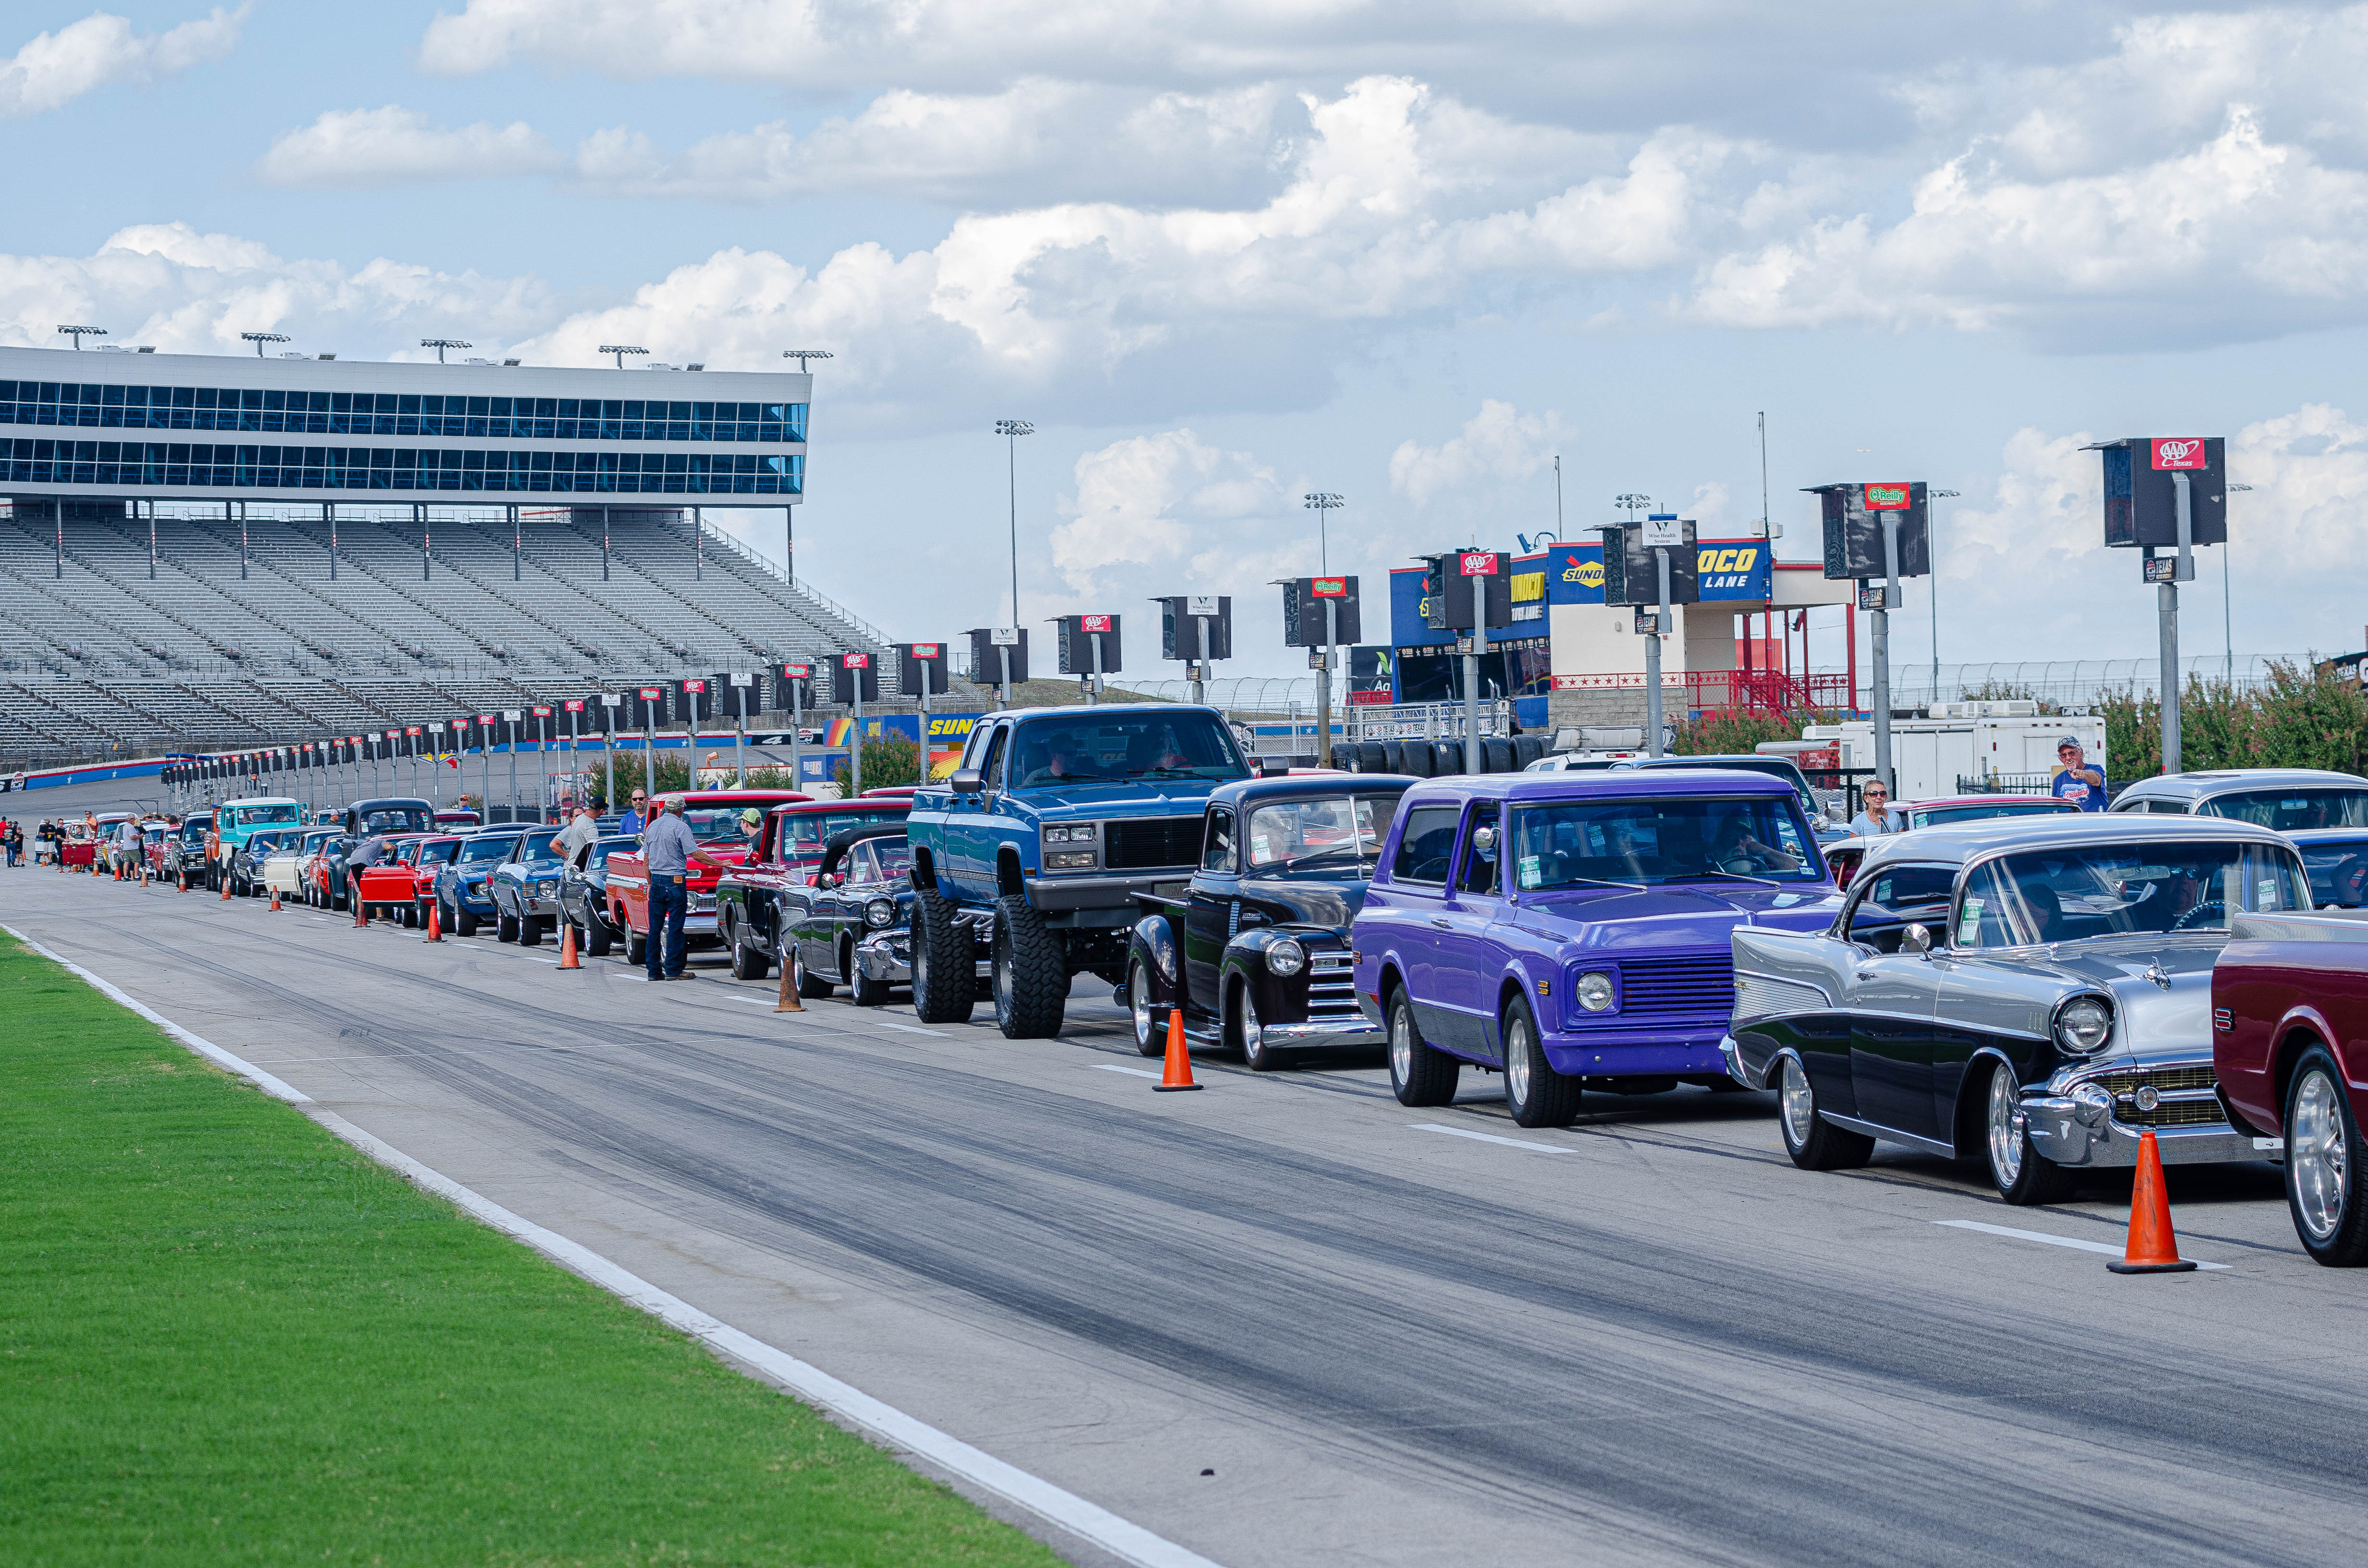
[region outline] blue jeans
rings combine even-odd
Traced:
[[[682,972],[685,961],[684,923],[688,902],[687,882],[666,875],[652,873],[649,887],[648,906],[649,932],[644,945],[646,975],[651,980]]]

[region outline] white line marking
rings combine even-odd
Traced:
[[[769,1006],[774,1005],[766,1002],[759,998],[727,994],[725,999],[750,1005],[761,1006]]]
[[[937,1038],[951,1038],[940,1031],[896,1023],[883,1018],[873,1017],[867,1020],[880,1027],[901,1032],[907,1032]]]
[[[1412,1130],[1443,1134],[1549,1153],[1561,1154],[1577,1152],[1570,1147],[1512,1138],[1472,1130],[1431,1123],[1409,1124]]]
[[[648,983],[648,977],[644,974],[635,974],[624,972],[612,972],[609,977],[632,983]]]
[[[1937,1225],[2048,1244],[2116,1257],[2125,1256],[2125,1245],[2117,1245],[1966,1220],[1945,1220],[1930,1221]],[[2196,1261],[2199,1269],[2211,1270],[2225,1269],[2232,1266],[2217,1263]]]
[[[675,1297],[579,1244],[532,1222],[419,1163],[336,1114],[324,1109],[305,1112],[335,1135],[480,1220],[729,1358],[756,1369],[765,1380],[872,1433],[889,1449],[905,1450],[1038,1515],[1138,1568],[1219,1568],[1215,1562],[896,1409]],[[0,923],[1,929],[163,1029],[180,1043],[294,1106],[316,1104],[299,1090],[162,1017],[95,974]]]
[[[1144,1069],[1113,1063],[1093,1063],[1095,1069],[1133,1075],[1157,1081],[1162,1078],[1162,1074]]]

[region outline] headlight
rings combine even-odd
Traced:
[[[2069,1053],[2089,1055],[2103,1048],[2112,1035],[2112,1013],[2102,998],[2080,995],[2062,1006],[2056,1013],[2053,1031],[2057,1044]]]
[[[1300,943],[1291,938],[1282,938],[1270,945],[1266,951],[1267,965],[1274,975],[1287,977],[1297,973],[1305,966],[1306,957],[1305,950]]]
[[[1576,993],[1580,1007],[1587,1012],[1599,1013],[1611,1009],[1614,1004],[1616,990],[1612,975],[1603,971],[1589,971],[1581,975],[1577,984]]]
[[[1091,869],[1095,863],[1095,856],[1091,850],[1052,853],[1045,856],[1045,867],[1050,870]]]
[[[892,900],[877,899],[868,902],[865,910],[866,925],[876,929],[889,926],[894,919],[895,907]]]

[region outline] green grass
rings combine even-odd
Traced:
[[[345,1562],[378,1564],[1054,1563],[1051,1552],[794,1402],[726,1369],[694,1344],[379,1168],[294,1111],[213,1069],[63,971],[0,936],[0,1561],[11,1565]]]

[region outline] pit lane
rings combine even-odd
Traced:
[[[1494,1080],[1470,1074],[1453,1108],[1402,1110],[1378,1061],[1267,1077],[1203,1055],[1204,1095],[1154,1096],[1123,1021],[1096,982],[1080,982],[1063,1040],[1008,1043],[985,1021],[942,1027],[835,1000],[776,1017],[772,985],[738,985],[711,959],[699,982],[652,988],[615,959],[557,975],[552,952],[266,912],[263,905],[28,870],[0,878],[6,920],[451,1178],[918,1417],[1222,1562],[2123,1561],[2272,1562],[2343,1556],[2367,1522],[2361,1442],[2368,1369],[2348,1326],[2368,1281],[2302,1257],[2269,1166],[2171,1172],[2183,1247],[2227,1269],[2139,1281],[2109,1276],[2092,1254],[1941,1223],[1960,1220],[2111,1244],[2125,1221],[2126,1182],[2055,1210],[2006,1210],[1970,1172],[1885,1147],[1866,1172],[1815,1176],[1791,1167],[1760,1095],[1597,1100],[1574,1130],[1525,1132],[1501,1116]]]

